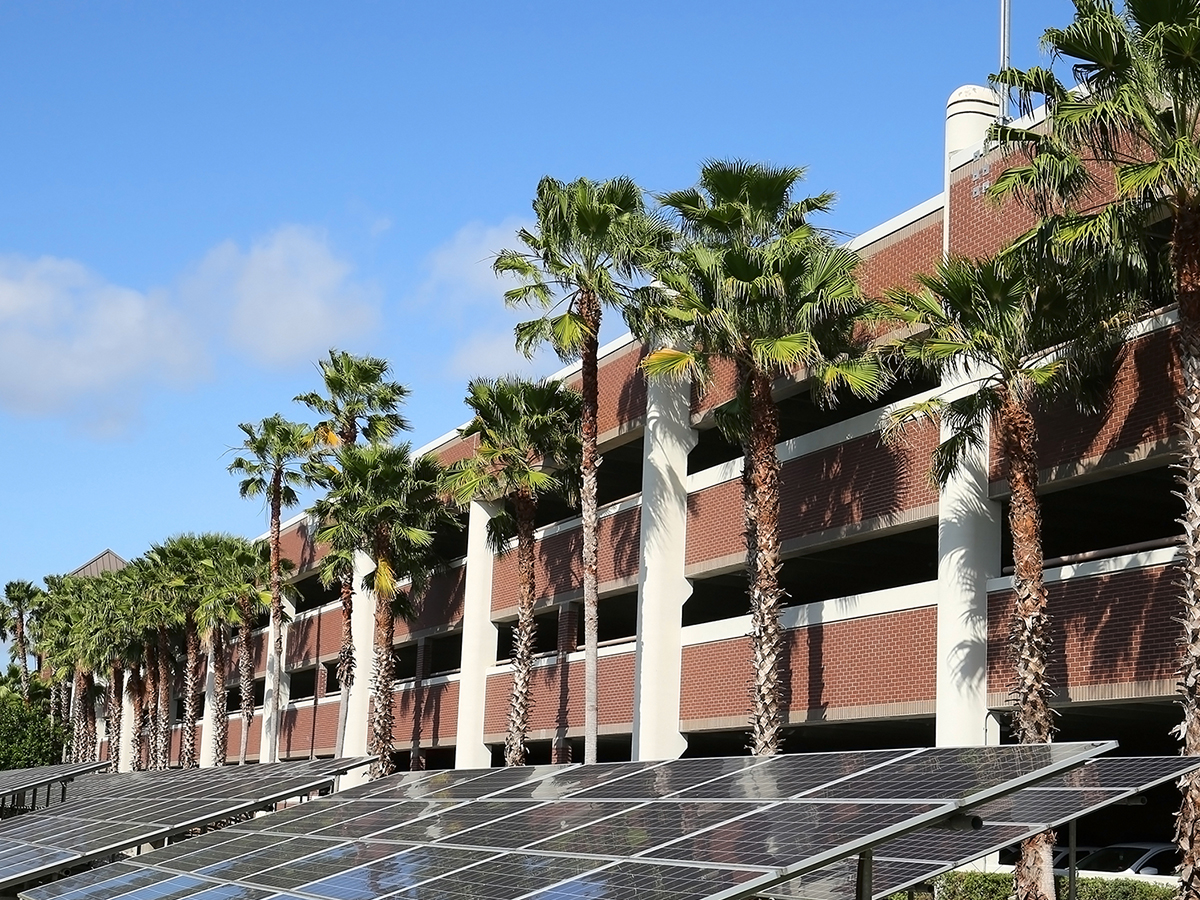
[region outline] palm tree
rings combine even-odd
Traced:
[[[104,671],[107,677],[104,695],[110,763],[114,772],[120,768],[122,754],[121,737],[126,677],[136,647],[140,642],[135,632],[134,597],[130,590],[130,582],[122,572],[105,572],[89,580],[88,592],[92,600],[88,608],[83,630],[88,638],[88,654],[94,671]]]
[[[177,546],[156,545],[142,558],[144,565],[141,573],[143,592],[138,609],[139,629],[143,637],[143,652],[147,667],[146,689],[150,700],[150,769],[167,769],[170,765],[170,743],[174,717],[171,705],[171,690],[175,681],[176,641],[179,627],[185,627],[188,613],[185,597],[188,575]],[[189,678],[185,672],[185,684]]]
[[[195,613],[195,621],[202,644],[211,654],[214,688],[210,719],[213,731],[209,738],[213,751],[214,766],[224,766],[227,760],[228,718],[226,679],[229,666],[230,628],[237,625],[243,634],[248,634],[259,611],[270,608],[270,595],[260,587],[269,580],[269,574],[265,573],[261,555],[251,543],[239,537],[219,534],[209,547],[210,553],[201,563],[208,571],[203,593]],[[245,653],[251,668],[248,680],[243,676],[242,691],[251,704],[249,720],[243,719],[240,763],[244,763],[245,750],[253,714],[253,671],[250,656]]]
[[[1181,374],[1182,437],[1177,476],[1184,505],[1184,538],[1181,549],[1182,654],[1177,682],[1184,714],[1178,730],[1185,755],[1200,755],[1200,131],[1200,57],[1193,51],[1200,39],[1200,3],[1190,0],[1173,3],[1127,0],[1120,14],[1111,0],[1076,0],[1076,17],[1067,27],[1047,29],[1042,42],[1055,60],[1070,59],[1079,87],[1069,92],[1048,69],[1006,70],[995,77],[1000,85],[1017,90],[1023,111],[1029,111],[1036,95],[1046,99],[1049,128],[1038,133],[1009,127],[995,130],[995,137],[1024,149],[1029,159],[997,178],[994,191],[1045,206],[1047,196],[1085,197],[1095,184],[1095,169],[1113,170],[1117,203],[1075,218],[1065,230],[1065,238],[1095,246],[1107,241],[1141,240],[1145,225],[1164,213],[1171,214],[1170,268],[1179,317],[1176,345]],[[1181,898],[1200,899],[1200,775],[1193,773],[1182,778],[1183,803],[1175,826],[1181,853]]]
[[[886,385],[888,376],[875,358],[855,352],[852,332],[872,308],[861,299],[853,274],[858,258],[807,224],[808,214],[831,206],[831,195],[794,200],[791,193],[804,169],[721,161],[704,164],[698,187],[664,195],[660,200],[677,214],[687,241],[679,251],[662,259],[657,282],[642,292],[634,329],[663,347],[644,359],[643,369],[653,377],[705,380],[715,358],[736,363],[745,412],[744,425],[748,478],[745,504],[752,627],[753,706],[751,716],[751,751],[758,756],[778,753],[783,725],[781,660],[784,640],[780,617],[784,592],[780,585],[778,415],[772,393],[773,381],[804,367],[818,397],[833,403],[835,389],[846,386],[858,396],[873,396]]]
[[[7,640],[10,635],[13,641],[12,654],[19,666],[20,676],[21,696],[28,703],[30,699],[30,685],[28,661],[29,649],[27,638],[27,620],[41,590],[28,581],[10,581],[5,585],[4,599],[0,601],[0,640]]]
[[[280,525],[282,509],[298,505],[297,488],[307,481],[299,465],[308,457],[314,442],[313,431],[309,426],[284,420],[278,413],[263,420],[257,427],[247,422],[239,425],[246,438],[240,449],[248,455],[236,457],[227,470],[243,477],[238,486],[242,498],[264,496],[269,510],[270,585],[271,603],[270,631],[272,652],[268,654],[267,691],[270,701],[267,717],[276,730],[274,737],[277,743],[280,711],[280,689],[283,646],[282,632],[283,622],[281,549]],[[264,762],[275,761],[278,746],[263,746],[260,756]]]
[[[356,550],[367,554],[376,568],[363,579],[363,588],[376,594],[372,687],[374,696],[370,753],[376,757],[372,774],[385,775],[392,771],[394,682],[394,632],[396,616],[407,619],[414,615],[414,600],[424,592],[435,559],[431,547],[436,527],[456,521],[448,508],[438,497],[442,469],[432,455],[413,459],[409,445],[341,446],[325,475],[329,492],[312,507],[321,524],[317,539],[338,551]]]
[[[520,593],[512,659],[513,677],[505,746],[505,765],[525,765],[530,705],[536,588],[534,571],[535,521],[539,496],[572,486],[555,472],[569,473],[576,465],[580,450],[579,424],[581,396],[560,382],[538,382],[512,379],[472,379],[465,402],[474,413],[472,421],[458,432],[464,438],[479,436],[475,455],[453,465],[447,474],[446,486],[456,503],[464,505],[475,499],[507,499],[514,515],[500,514],[488,521],[492,545],[501,548],[516,531]]]
[[[674,234],[664,222],[646,212],[641,189],[626,176],[597,183],[583,177],[567,184],[546,176],[539,183],[533,206],[536,218],[534,231],[522,229],[517,233],[524,249],[501,251],[493,263],[495,273],[516,275],[523,284],[504,293],[508,305],[529,304],[544,308],[542,317],[516,326],[517,346],[528,355],[547,341],[564,360],[581,359],[582,410],[581,500],[583,549],[582,554],[585,637],[585,763],[595,763],[598,722],[597,643],[598,601],[597,561],[598,369],[599,335],[604,305],[623,310],[634,298],[633,280],[671,242]]]
[[[1118,272],[1096,255],[1065,257],[1034,241],[999,257],[973,261],[954,259],[941,264],[934,275],[917,277],[924,290],[890,294],[892,312],[915,331],[893,345],[902,358],[955,383],[953,400],[943,394],[892,412],[886,434],[893,440],[914,417],[939,421],[951,435],[933,453],[931,475],[943,488],[971,450],[984,447],[994,426],[1008,470],[1015,598],[1009,629],[1009,650],[1014,665],[1010,693],[1013,728],[1019,743],[1050,743],[1054,730],[1047,673],[1051,644],[1043,563],[1034,406],[1067,395],[1094,410],[1107,383],[1115,353],[1135,312],[1127,293],[1116,290]],[[1053,832],[1045,832],[1026,841],[1015,875],[1016,897],[1054,900],[1052,866]]]
[[[360,433],[372,444],[388,442],[398,431],[409,430],[410,426],[397,410],[410,393],[408,388],[387,378],[390,367],[386,360],[373,357],[357,357],[331,348],[328,359],[319,363],[327,397],[312,391],[295,397],[323,418],[314,429],[320,444],[331,448],[354,446]],[[326,587],[339,585],[342,610],[342,627],[337,672],[338,682],[342,688],[334,755],[340,757],[343,751],[350,696],[354,681],[355,653],[352,624],[353,608],[353,552],[347,555],[334,552],[322,559],[321,580]],[[318,465],[316,481],[320,481]]]

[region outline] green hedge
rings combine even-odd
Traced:
[[[938,900],[1008,900],[1012,889],[1012,875],[1004,873],[950,872],[937,879],[939,887],[937,895]],[[1129,879],[1109,879],[1080,877],[1077,882],[1077,900],[1171,900],[1175,895],[1174,886]],[[1057,881],[1058,895],[1061,900],[1067,898],[1067,879],[1061,876]],[[895,898],[905,898],[905,894],[897,894]]]

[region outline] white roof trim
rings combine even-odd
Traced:
[[[857,251],[870,245],[942,208],[944,204],[944,192],[938,194],[855,237],[848,242],[847,248],[853,251]]]

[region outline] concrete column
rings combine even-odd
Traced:
[[[275,658],[273,632],[275,626],[273,622],[267,631],[267,659],[265,692],[261,725],[260,762],[274,762],[279,760],[278,752],[282,718],[289,700],[289,678],[286,668],[288,633],[289,629],[286,624],[282,625],[282,654],[280,658]],[[271,712],[273,690],[279,690],[279,719],[272,718]],[[282,601],[285,618],[292,618],[295,614],[294,604],[284,597]]]
[[[936,742],[938,746],[976,746],[988,743],[987,674],[987,579],[1000,574],[1000,505],[988,499],[988,447],[972,451],[941,493],[939,505],[939,552],[936,658]],[[943,441],[950,435],[943,430]]]
[[[363,757],[367,755],[373,666],[374,616],[376,599],[374,593],[361,589],[362,580],[375,566],[364,553],[356,553],[352,582],[355,590],[351,627],[355,650],[355,670],[353,686],[342,685],[341,703],[347,703],[347,717],[342,755],[346,758]],[[361,767],[341,777],[338,786],[342,789],[367,781],[368,768]]]
[[[213,747],[213,734],[215,728],[213,714],[215,706],[215,679],[213,654],[210,647],[207,658],[204,703],[204,710],[201,723],[201,742],[199,758],[199,767],[213,767],[215,760],[215,755]]]
[[[487,542],[487,524],[498,509],[497,505],[475,501],[469,506],[468,539],[463,611],[463,638],[456,734],[455,768],[469,769],[490,767],[492,753],[483,742],[486,695],[487,670],[496,662],[497,631],[491,617],[494,555]]]
[[[132,755],[132,745],[135,725],[134,720],[135,714],[133,700],[128,688],[128,682],[121,698],[122,704],[122,715],[119,739],[120,743],[120,758],[119,771],[128,772],[133,770]],[[125,677],[128,679],[128,672]]]
[[[635,669],[632,753],[634,760],[667,759],[679,757],[688,745],[679,730],[682,663],[682,606],[692,592],[690,582],[684,577],[687,507],[687,457],[698,438],[690,423],[690,386],[650,379],[648,385],[642,488],[637,638]]]

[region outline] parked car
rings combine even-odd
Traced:
[[[1015,865],[1020,856],[1020,844],[1014,844],[999,851],[999,863],[1005,865]],[[1068,865],[1069,847],[1056,845],[1053,849],[1052,864],[1054,869],[1066,869]],[[1077,868],[1079,860],[1101,848],[1093,845],[1077,845],[1076,850]]]
[[[1093,871],[1120,874],[1169,875],[1174,873],[1179,863],[1179,849],[1173,844],[1157,842],[1125,842],[1104,847],[1080,859],[1077,864],[1078,871]]]

